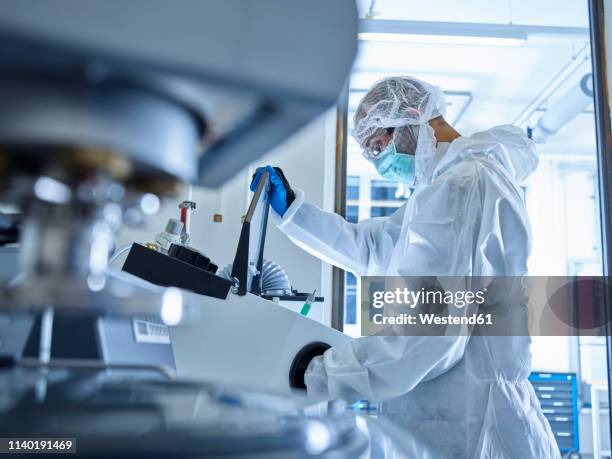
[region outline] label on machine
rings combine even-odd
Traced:
[[[132,324],[134,333],[135,341],[139,343],[170,344],[170,338],[168,326],[166,325],[159,319],[150,317],[140,317],[132,319]]]

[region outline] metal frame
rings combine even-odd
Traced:
[[[268,193],[269,172],[264,171],[260,178],[242,225],[238,246],[232,266],[231,278],[237,280],[238,284],[236,292],[238,295],[243,296],[249,291],[257,295],[261,295],[261,273],[263,262],[263,254],[265,241],[269,208],[268,203],[269,198]],[[251,226],[252,220],[258,205],[262,207],[263,214],[257,236],[259,240],[251,240]],[[256,268],[257,274],[250,278],[251,249],[252,245],[257,245],[258,254],[257,252]],[[262,193],[267,193],[262,199]],[[265,200],[260,203],[260,199]]]
[[[508,33],[512,36],[523,35],[534,35],[581,36],[590,35],[593,72],[593,81],[597,153],[602,240],[602,252],[604,275],[609,275],[612,265],[612,208],[612,143],[608,81],[607,75],[603,0],[588,0],[590,28],[559,28],[532,26],[491,26],[479,24],[477,30],[466,24],[452,24],[453,31],[439,23],[434,24],[412,21],[360,20],[359,32],[394,33],[406,33],[407,28],[414,34],[443,33],[447,34],[500,36],[500,32]],[[346,157],[346,129],[347,107],[342,104],[347,101],[348,91],[346,89],[338,105],[338,120],[336,158],[336,200],[335,211],[344,216],[346,205],[345,187]],[[332,325],[341,331],[343,322],[343,305],[344,279],[342,270],[335,268],[333,281],[334,295],[332,315]],[[607,331],[606,335],[608,384],[612,381],[612,327],[610,323],[612,316],[610,309],[611,299],[606,296],[604,306],[606,315]]]
[[[612,200],[612,143],[609,96],[607,63],[606,59],[605,14],[603,0],[588,0],[590,26],[595,118],[600,205],[602,240],[603,275],[608,276],[612,267],[612,214],[611,210]],[[606,321],[606,344],[608,388],[612,379],[612,333],[610,307],[610,292],[606,290],[604,298],[604,310]],[[608,401],[610,404],[610,391],[608,391]],[[612,438],[612,428],[610,434]]]
[[[335,186],[335,190],[334,211],[342,216],[346,216],[346,175],[347,167],[346,163],[347,143],[348,110],[349,96],[349,79],[347,79],[337,104],[336,137]],[[339,331],[343,331],[344,325],[344,306],[345,274],[344,270],[334,266],[332,273],[332,309],[331,326]]]
[[[605,455],[606,457],[610,455],[610,451],[605,451],[601,449],[601,428],[600,393],[604,392],[603,397],[607,398],[608,388],[604,386],[593,385],[591,388],[591,403],[592,407],[591,418],[591,424],[593,448],[593,459],[601,459]]]

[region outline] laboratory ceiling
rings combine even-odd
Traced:
[[[519,24],[542,25],[561,25],[577,27],[587,27],[588,19],[587,2],[580,0],[464,0],[437,0],[433,2],[424,2],[420,0],[375,0],[373,10],[376,18],[428,21],[450,21],[506,24],[510,23]],[[357,0],[359,10],[362,17],[369,12],[371,0]]]
[[[410,24],[427,20],[432,31],[424,35],[416,34],[401,40],[381,41],[377,39],[361,40],[351,85],[354,90],[365,89],[373,82],[386,75],[401,74],[413,75],[442,87],[448,95],[448,115],[462,133],[467,134],[495,125],[513,123],[522,126],[533,125],[548,108],[555,105],[586,74],[590,72],[587,4],[583,1],[569,1],[533,0],[478,0],[425,2],[412,0],[376,0],[372,9],[374,20],[408,21],[404,30],[410,31]],[[594,140],[592,107],[590,106],[539,147],[542,153],[593,154]],[[445,35],[446,25],[438,23],[484,24],[496,26],[487,30],[487,37],[464,40]],[[502,39],[508,30],[514,32],[522,26],[528,26],[529,33],[521,39],[505,40],[494,37],[498,30]],[[364,19],[370,12],[371,0],[359,0],[360,16]],[[354,104],[360,94],[354,93],[350,100]]]

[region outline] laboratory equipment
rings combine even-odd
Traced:
[[[313,302],[315,301],[316,293],[316,288],[307,298],[301,310],[300,309],[300,314],[305,315],[303,316],[308,316],[309,313],[312,307]]]
[[[179,8],[162,1],[131,0],[115,5],[104,2],[79,2],[61,0],[49,6],[22,2],[0,6],[0,121],[0,146],[4,154],[0,167],[0,197],[23,210],[22,265],[27,278],[17,288],[2,295],[7,304],[42,310],[53,304],[98,304],[103,309],[121,304],[103,277],[113,245],[113,235],[123,221],[135,220],[148,211],[145,198],[172,192],[181,181],[218,185],[336,102],[355,53],[356,10],[353,2],[344,1],[329,5],[320,1],[330,25],[323,33],[309,33],[323,26],[312,4],[271,0],[264,5],[255,1],[188,1]],[[158,314],[161,304],[151,300],[141,313]],[[291,48],[283,45],[290,36],[297,38]]]
[[[181,212],[180,217],[183,226],[180,237],[180,240],[183,245],[188,245],[190,241],[191,229],[191,223],[192,215],[196,207],[196,203],[190,200],[186,200],[179,203],[179,208]]]
[[[82,440],[80,451],[105,456],[211,456],[239,445],[242,456],[274,457],[260,442],[241,442],[220,415],[201,425],[192,420],[193,406],[208,397],[203,392],[182,403],[173,395],[187,391],[185,383],[173,379],[174,356],[169,327],[189,316],[189,301],[199,302],[200,296],[109,268],[109,255],[115,251],[114,235],[124,223],[138,225],[159,207],[159,197],[174,193],[183,182],[218,186],[335,103],[352,63],[356,48],[356,8],[353,2],[259,0],[186,0],[179,5],[161,0],[130,0],[118,2],[59,0],[52,3],[12,2],[0,4],[0,202],[17,209],[18,218],[2,218],[3,241],[18,241],[16,274],[0,286],[0,340],[11,348],[1,347],[0,396],[0,422],[3,433],[22,437],[71,433]],[[190,221],[184,220],[178,240],[169,241],[167,255],[134,243],[131,248],[178,266],[194,266],[229,290],[231,283],[216,275],[212,264],[200,269],[204,255],[186,247]],[[251,429],[250,441],[276,429],[277,438],[289,439],[281,418],[267,419],[261,430]],[[300,448],[290,441],[272,452],[282,458],[300,455]],[[295,439],[305,447],[308,429],[297,429]],[[257,425],[257,418],[247,413],[235,417]],[[206,352],[219,352],[208,340]],[[228,321],[217,324],[231,334]],[[208,383],[212,393],[220,389]],[[155,400],[167,400],[162,408]]]
[[[34,431],[39,438],[53,437],[72,442],[79,457],[215,458],[226,457],[241,459],[356,458],[366,454],[372,445],[383,446],[382,429],[370,420],[360,419],[348,413],[327,418],[297,416],[299,401],[293,399],[201,383],[168,381],[153,373],[147,380],[131,381],[120,371],[113,374],[72,369],[68,374],[62,367],[51,369],[49,377],[55,382],[47,393],[45,404],[31,397],[38,375],[34,369],[24,369],[19,373],[5,373],[1,377],[7,388],[1,395],[2,401],[11,400],[9,407],[3,403],[0,409],[0,430],[9,438],[29,438]],[[370,438],[377,433],[380,440]]]
[[[192,260],[178,260],[173,255],[173,248],[190,251],[195,249],[173,245],[167,254],[134,243],[122,269],[155,284],[184,288],[192,292],[185,292],[185,301],[193,306],[194,320],[169,328],[178,376],[235,385],[243,384],[247,374],[249,387],[281,393],[290,393],[295,389],[305,389],[303,375],[310,360],[331,347],[348,343],[349,337],[291,310],[282,307],[262,296],[262,271],[269,202],[268,197],[268,173],[264,172],[253,195],[243,222],[231,274],[231,280],[207,271]],[[314,291],[305,301],[310,304],[315,303]]]
[[[576,373],[564,373],[532,372],[528,379],[534,387],[537,396],[542,408],[542,412],[549,422],[562,455],[580,451],[579,433],[578,424],[579,419],[578,412],[578,393]]]
[[[258,295],[262,292],[262,270],[265,239],[268,218],[270,199],[269,193],[270,189],[269,177],[268,173],[264,171],[246,213],[242,226],[237,249],[232,266],[231,278],[237,280],[237,295],[244,295],[248,292]]]
[[[273,297],[290,296],[294,294],[292,290],[289,278],[282,267],[276,263],[270,260],[264,259],[261,268],[261,286],[262,296],[267,297]],[[224,268],[220,274],[227,279],[232,280],[232,264],[230,264]]]
[[[172,244],[181,243],[182,235],[184,231],[184,226],[183,222],[177,219],[172,218],[168,220],[168,221],[164,230],[156,235],[155,239],[155,243],[159,246],[160,249],[167,252]]]
[[[113,251],[113,236],[123,222],[141,221],[156,196],[172,193],[181,181],[218,185],[334,103],[355,55],[356,6],[350,1],[319,5],[327,11],[323,20],[309,4],[271,0],[264,5],[255,1],[188,1],[179,8],[162,1],[129,0],[118,5],[105,2],[78,2],[62,0],[49,6],[22,2],[0,6],[0,149],[0,200],[20,208],[20,282],[2,288],[0,308],[47,312],[49,320],[58,308],[86,313],[158,316],[163,306],[162,298],[126,275],[107,277],[108,257]],[[290,36],[297,38],[291,47],[284,46]],[[316,33],[323,21],[333,25]]]
[[[197,180],[212,186],[219,185],[335,103],[356,53],[356,6],[350,1],[305,3],[296,1],[269,0],[264,4],[256,0],[238,1],[214,0],[204,3],[194,0],[182,3],[181,8],[163,1],[132,0],[116,4],[60,0],[51,5],[26,2],[8,2],[0,7],[2,94],[0,140],[18,145],[33,143],[98,146],[108,151],[121,151],[120,156],[147,167],[186,180]],[[204,154],[197,158],[199,140],[204,143]],[[124,167],[115,162],[116,170]]]

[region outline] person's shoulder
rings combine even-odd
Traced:
[[[477,132],[468,137],[462,137],[453,142],[449,151],[450,155],[446,160],[448,169],[464,179],[468,177],[482,178],[491,174],[497,175],[502,174],[519,183],[534,170],[538,162],[537,155],[534,142],[518,127],[511,125],[500,125],[484,131]]]
[[[456,186],[464,186],[472,184],[479,179],[482,173],[484,165],[479,157],[468,156],[458,160],[437,177],[436,182],[440,181],[444,181],[449,184]]]
[[[507,124],[493,127],[489,129],[475,133],[466,139],[477,142],[492,142],[514,147],[517,148],[527,148],[531,149],[535,148],[535,143],[530,139],[525,131],[514,125]]]
[[[468,200],[482,194],[490,195],[497,194],[504,197],[513,187],[503,170],[493,163],[485,158],[478,156],[469,156],[456,163],[439,176],[431,184],[431,194],[438,194],[442,192],[455,196],[460,196]]]

